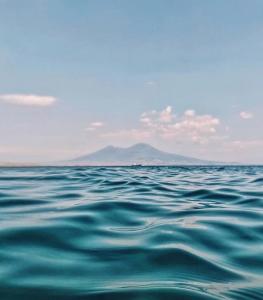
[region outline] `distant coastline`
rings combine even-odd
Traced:
[[[162,151],[146,143],[140,143],[124,148],[123,147],[107,146],[95,152],[75,158],[67,160],[51,162],[0,162],[0,167],[119,167],[162,166],[197,166],[244,165],[236,162],[220,162],[201,159],[194,157],[190,157],[178,154]]]

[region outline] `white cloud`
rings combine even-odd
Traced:
[[[88,127],[87,126],[86,131],[95,131],[96,128],[92,127]]]
[[[172,112],[172,108],[171,106],[167,106],[165,109],[159,112],[155,110],[153,110],[149,112],[144,112],[141,116],[140,121],[145,124],[143,125],[153,126],[157,125],[159,123],[170,123],[174,120],[175,116]]]
[[[250,112],[249,112],[244,111],[240,112],[240,117],[244,119],[249,119],[253,118],[253,114]]]
[[[171,106],[167,106],[162,112],[161,110],[160,116],[159,118],[161,122],[168,123],[172,121],[174,117],[172,114],[172,108]]]
[[[99,121],[94,122],[90,123],[89,127],[86,128],[87,131],[94,131],[99,128],[104,126],[104,123]]]
[[[102,122],[93,122],[89,125],[91,125],[91,127],[101,127],[105,124]]]
[[[188,109],[190,110],[186,110],[184,114],[184,115],[188,117],[191,117],[195,116],[195,112],[196,111],[192,110]]]
[[[178,121],[168,126],[161,128],[161,136],[165,138],[172,139],[187,140],[191,140],[194,142],[203,143],[208,141],[212,137],[216,134],[217,128],[220,123],[219,119],[214,117],[210,115],[198,115],[192,110],[187,110],[184,114]]]
[[[218,135],[217,130],[220,123],[219,119],[211,115],[199,115],[193,110],[187,110],[180,116],[175,116],[172,112],[172,106],[168,106],[163,110],[158,112],[154,110],[143,113],[140,118],[140,126],[137,128],[112,132],[103,134],[103,137],[113,137],[142,139],[140,140],[156,137],[182,142],[200,143],[203,144],[207,142],[211,139],[216,139]]]
[[[159,136],[166,139],[189,140],[193,142],[203,143],[216,134],[217,128],[220,123],[219,119],[214,117],[210,115],[197,115],[195,111],[191,109],[185,111],[183,115],[176,118],[172,113],[172,107],[168,105],[164,110],[160,112],[154,111],[143,113],[140,120],[144,128],[144,131],[146,127],[151,134],[152,135]]]
[[[4,102],[16,105],[28,106],[45,107],[53,105],[57,100],[55,97],[51,96],[45,96],[30,94],[3,94],[1,95],[0,96],[0,100]]]

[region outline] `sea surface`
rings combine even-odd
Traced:
[[[38,300],[99,299],[149,300],[162,299],[263,299],[263,167],[252,166],[180,167],[57,167],[25,168],[0,168],[0,299]]]

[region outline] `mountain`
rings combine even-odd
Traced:
[[[190,157],[165,152],[157,149],[148,144],[140,143],[127,148],[116,147],[112,146],[108,146],[96,152],[86,155],[77,158],[70,161],[70,163],[81,165],[81,164],[86,165],[138,165],[198,165],[217,164],[216,162],[208,161]]]

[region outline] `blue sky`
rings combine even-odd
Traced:
[[[263,2],[259,0],[213,0],[187,0],[183,1],[169,0],[102,0],[98,1],[42,0],[0,0],[0,161],[52,161],[90,152],[109,144],[124,146],[143,141],[167,151],[218,160],[263,163],[263,97],[262,93],[263,63]]]

